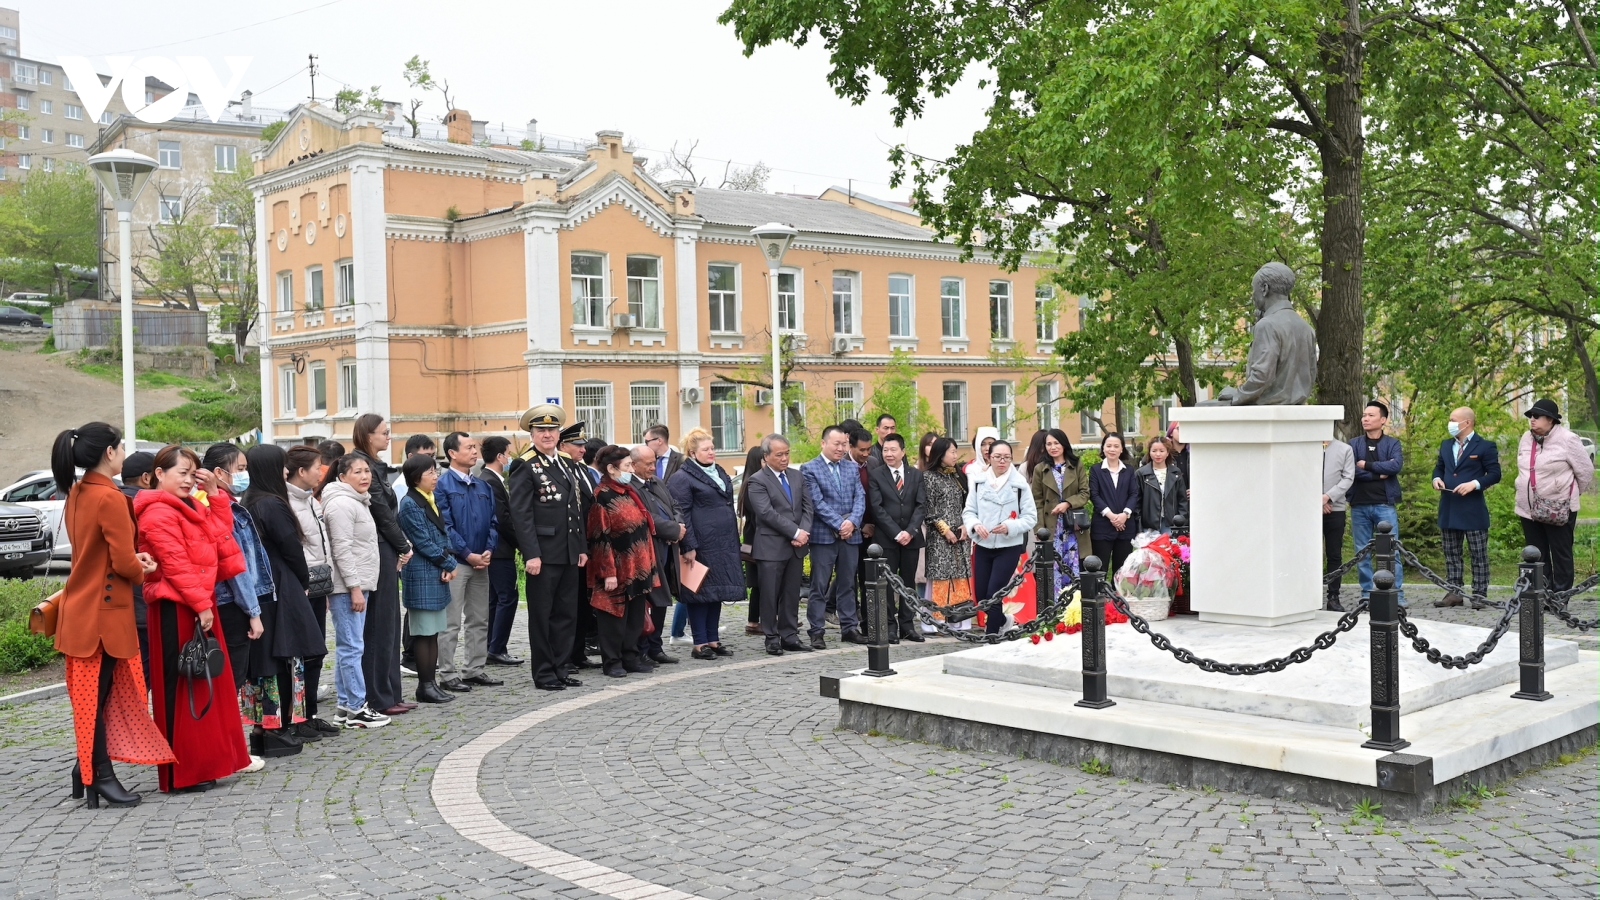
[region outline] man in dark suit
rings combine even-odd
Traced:
[[[600,480],[599,474],[588,464],[592,453],[604,447],[604,441],[593,447],[585,432],[586,423],[579,421],[568,426],[560,432],[558,448],[562,459],[579,477],[579,486],[586,523],[588,510],[594,499],[594,490]],[[590,591],[586,576],[580,574],[579,587],[579,601],[572,650],[568,665],[569,673],[596,666],[587,658],[592,645],[598,652],[598,624],[589,601]]]
[[[1438,516],[1449,583],[1456,585],[1464,583],[1463,544],[1471,554],[1472,585],[1471,607],[1478,610],[1486,606],[1490,569],[1488,554],[1488,531],[1491,523],[1483,491],[1500,482],[1502,475],[1496,444],[1475,434],[1475,413],[1471,408],[1462,407],[1452,411],[1448,425],[1451,437],[1442,443],[1433,474],[1433,487],[1440,492]],[[1459,592],[1453,592],[1434,604],[1439,607],[1460,606],[1467,600]]]
[[[639,492],[651,514],[655,529],[654,541],[660,584],[652,589],[650,615],[654,630],[640,637],[639,653],[657,664],[674,664],[680,660],[665,653],[662,635],[667,610],[672,607],[679,592],[679,562],[681,552],[695,549],[681,512],[665,482],[655,476],[656,458],[652,447],[641,445],[631,451]]]
[[[659,424],[650,427],[645,434],[645,445],[650,447],[656,458],[654,469],[657,478],[664,482],[668,481],[683,464],[685,458],[682,452],[670,445],[670,431],[666,425]]]
[[[871,449],[870,453],[873,461],[879,463],[883,462],[882,444],[888,435],[897,433],[897,421],[892,414],[886,412],[880,414],[875,421],[874,434],[876,440]]]
[[[510,475],[509,502],[515,542],[525,562],[531,670],[536,687],[554,692],[582,684],[567,673],[565,665],[571,653],[579,599],[579,582],[588,557],[583,492],[584,477],[557,453],[557,444],[565,413],[555,404],[542,404],[528,410],[521,419],[522,427],[530,433],[534,442]]]
[[[920,554],[924,544],[922,531],[925,512],[924,476],[920,470],[907,464],[904,438],[896,432],[880,439],[884,462],[868,466],[870,489],[869,504],[877,530],[878,543],[883,547],[887,564],[908,587],[915,589],[915,575]],[[902,597],[898,604],[898,632],[901,639],[917,642],[924,640],[913,609]]]
[[[803,475],[798,469],[789,469],[790,444],[783,436],[774,434],[762,439],[763,466],[758,472],[748,474],[748,513],[755,521],[751,554],[757,566],[761,606],[760,617],[767,653],[780,656],[785,651],[811,651],[799,636],[799,591],[813,514],[813,503]]]
[[[487,663],[494,666],[520,666],[524,661],[509,655],[508,642],[514,626],[518,603],[515,533],[511,524],[510,499],[506,481],[506,469],[510,461],[510,440],[498,435],[485,438],[482,443],[483,465],[480,475],[494,493],[498,538],[492,550],[489,571],[491,609],[490,614]]]

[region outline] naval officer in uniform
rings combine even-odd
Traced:
[[[513,468],[509,481],[509,503],[515,540],[525,561],[530,657],[533,678],[537,688],[554,691],[582,684],[563,668],[571,652],[579,600],[580,569],[588,562],[581,478],[558,454],[558,441],[565,417],[559,405],[541,404],[526,411],[520,425],[532,436],[532,447],[521,456],[523,464]]]

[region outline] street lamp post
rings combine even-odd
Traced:
[[[153,171],[157,168],[157,161],[146,156],[126,149],[116,149],[90,157],[88,163],[112,201],[118,219],[121,310],[121,342],[124,418],[124,438],[129,452],[137,451],[136,438],[133,308],[132,304],[133,284],[131,260],[131,215],[134,204]]]
[[[784,433],[785,410],[782,397],[781,342],[779,323],[779,299],[777,279],[785,255],[790,245],[799,233],[793,226],[772,222],[751,230],[766,262],[768,274],[772,344],[772,360],[771,369],[773,388],[774,422],[774,433]]]

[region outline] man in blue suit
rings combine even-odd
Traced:
[[[842,641],[859,644],[869,643],[860,631],[855,592],[856,573],[862,541],[860,528],[866,507],[866,496],[856,462],[848,456],[851,438],[845,428],[835,425],[823,430],[822,455],[800,467],[813,507],[812,525],[809,534],[812,569],[810,592],[807,605],[808,628],[812,647],[818,650],[825,649],[824,637],[829,596],[836,602]]]
[[[1448,428],[1451,437],[1442,443],[1433,473],[1433,487],[1440,492],[1439,517],[1448,581],[1456,586],[1463,583],[1463,544],[1470,551],[1472,575],[1472,609],[1485,608],[1490,572],[1488,548],[1489,513],[1484,495],[1487,489],[1500,482],[1502,476],[1496,443],[1475,434],[1475,411],[1462,406],[1451,413]],[[1453,592],[1433,605],[1440,607],[1462,606],[1466,599],[1459,592]]]

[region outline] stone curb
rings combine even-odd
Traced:
[[[67,687],[64,682],[3,696],[0,696],[0,706],[13,706],[61,696],[67,694]]]

